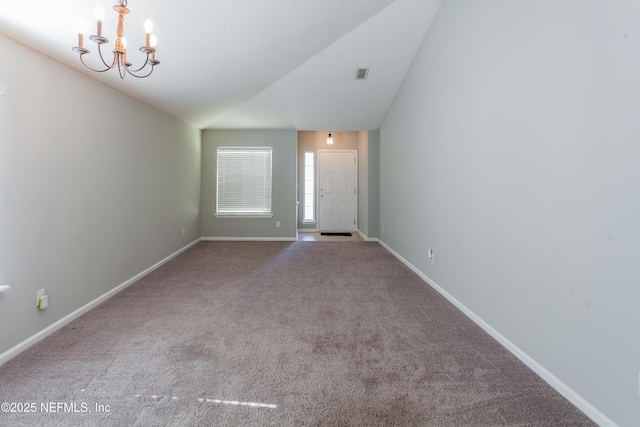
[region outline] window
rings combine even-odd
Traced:
[[[217,151],[217,197],[216,216],[272,216],[271,208],[272,190],[272,147],[219,147]]]
[[[315,187],[314,152],[304,152],[304,203],[303,222],[315,222]]]

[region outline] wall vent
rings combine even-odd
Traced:
[[[358,68],[356,72],[356,77],[354,77],[358,80],[362,80],[367,79],[369,71],[369,68]]]

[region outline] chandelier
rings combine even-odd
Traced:
[[[121,79],[125,79],[126,73],[138,78],[144,78],[148,76],[153,72],[154,66],[160,63],[155,57],[156,36],[152,34],[153,29],[153,25],[150,20],[145,21],[146,44],[138,49],[146,55],[146,60],[140,68],[136,69],[131,69],[132,64],[127,61],[127,54],[126,52],[127,42],[124,36],[124,17],[131,12],[127,8],[127,0],[119,0],[119,4],[112,7],[119,15],[118,20],[117,35],[113,51],[113,62],[109,65],[105,60],[100,46],[110,41],[102,36],[102,16],[97,16],[97,34],[89,36],[89,39],[98,45],[98,52],[103,64],[107,68],[101,69],[95,69],[87,65],[82,56],[91,52],[85,48],[83,41],[84,37],[82,33],[78,33],[78,46],[71,49],[80,54],[80,60],[85,67],[95,72],[104,72],[117,67]],[[150,64],[150,68],[146,67]]]

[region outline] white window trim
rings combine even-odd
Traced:
[[[311,166],[313,167],[312,180],[313,178],[312,194],[311,192],[312,197],[311,201],[313,204],[313,217],[312,219],[303,219],[301,224],[306,224],[308,225],[317,223],[317,204],[316,200],[317,170],[317,165],[316,167],[317,159],[317,153],[314,151],[305,151],[303,155],[303,171],[302,208],[302,214],[303,218],[304,218],[306,209],[307,198],[306,185],[307,178],[306,171],[307,164],[306,159],[307,153],[312,155],[313,164]]]
[[[271,218],[273,217],[273,213],[267,214],[228,214],[230,213],[220,214],[216,213],[213,215],[217,218],[255,218]]]
[[[273,212],[273,148],[265,146],[254,146],[250,147],[246,146],[223,146],[217,148],[216,173],[216,210],[214,214],[215,218],[243,218],[247,219],[254,218],[273,218]],[[270,153],[269,175],[270,181],[270,197],[269,206],[272,212],[219,212],[219,184],[220,186],[219,177],[220,170],[219,163],[219,158],[220,150],[226,150],[230,151],[234,150],[241,151],[269,151]]]

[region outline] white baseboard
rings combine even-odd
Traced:
[[[178,255],[198,243],[201,239],[198,239],[193,242],[180,249],[162,260],[97,298],[80,308],[76,310],[8,350],[0,355],[0,366],[25,350],[58,330],[92,309],[158,268]]]
[[[202,237],[201,240],[204,241],[297,241],[297,237]]]
[[[356,230],[359,235],[366,241],[371,242],[377,242],[380,240],[377,238],[370,238],[364,234],[360,229]]]
[[[601,426],[618,427],[615,423],[562,381],[545,368],[481,318],[414,266],[379,239],[379,244],[414,272],[430,286],[437,291],[515,356],[531,369],[546,382],[596,423]]]

